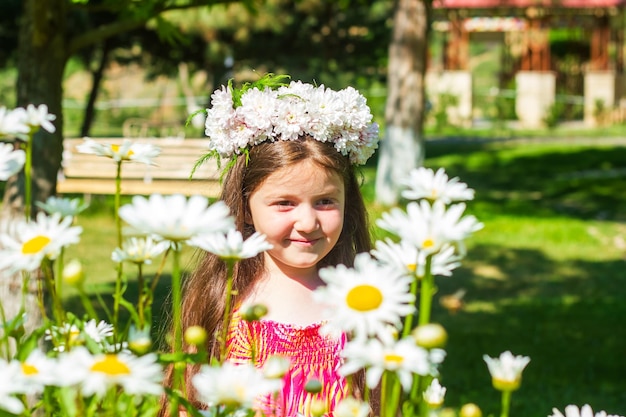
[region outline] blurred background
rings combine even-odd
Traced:
[[[270,0],[264,1],[0,0],[0,104],[10,108],[30,101],[51,103],[52,112],[61,116],[63,137],[111,137],[199,139],[204,135],[202,118],[185,123],[192,113],[209,105],[211,92],[232,78],[245,82],[268,72],[338,88],[352,85],[365,95],[384,136],[394,112],[387,100],[391,93],[404,100],[420,93],[419,108],[408,117],[419,120],[417,136],[423,143],[423,165],[435,169],[442,167],[477,191],[467,209],[486,225],[468,243],[468,256],[453,277],[439,277],[434,321],[442,322],[450,334],[441,381],[448,389],[445,412],[454,413],[466,402],[478,403],[487,417],[498,413],[500,396],[492,387],[482,355],[497,356],[505,350],[532,357],[519,392],[512,394],[511,417],[547,416],[569,404],[591,404],[594,409],[622,415],[626,412],[626,327],[626,161],[625,0],[398,0]],[[111,196],[79,194],[92,202],[80,223],[86,228],[82,243],[67,255],[82,258],[94,291],[109,288],[114,278],[109,248],[115,247]],[[364,192],[373,221],[389,207],[377,201],[375,188],[378,154],[363,168]],[[401,74],[403,62],[423,65],[423,83],[418,92],[389,84]],[[415,56],[399,57],[393,52],[408,39],[416,43]],[[160,279],[158,304],[167,305],[168,279]],[[32,43],[26,46],[18,35],[28,33]],[[155,313],[155,328],[163,319]],[[374,238],[384,236],[373,227]],[[49,80],[59,78],[62,88]],[[395,13],[401,5],[407,14]],[[60,96],[57,108],[51,98]],[[129,299],[135,289],[130,281]]]

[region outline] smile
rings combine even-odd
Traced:
[[[318,242],[321,239],[290,239],[290,243],[291,242],[295,244],[303,245],[307,246],[311,246]]]

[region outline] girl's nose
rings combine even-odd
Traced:
[[[299,231],[305,233],[309,233],[314,231],[318,229],[319,225],[318,221],[317,214],[313,207],[302,205],[296,210],[296,220],[294,224],[294,228]]]

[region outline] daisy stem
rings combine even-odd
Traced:
[[[120,302],[122,287],[123,263],[121,262],[117,264],[117,275],[115,285],[114,301],[112,322],[114,330],[114,343],[116,344],[120,341],[119,329],[119,325],[118,321],[119,317]],[[117,162],[115,183],[114,208],[114,213],[117,236],[117,243],[118,247],[122,248],[122,234],[121,219],[119,215],[121,196],[121,173],[122,161]]]
[[[387,372],[383,372],[381,383],[381,387],[380,391],[381,395],[380,402],[380,409],[381,417],[387,417],[389,416],[387,408],[388,406],[387,404],[389,392],[388,383],[388,376]]]
[[[93,306],[91,301],[87,295],[83,286],[84,285],[81,285],[77,287],[81,301],[81,302],[87,313],[90,317],[97,320],[99,319],[98,315]]]
[[[62,276],[64,264],[63,260],[64,254],[64,248],[61,248],[60,253],[56,261],[56,272],[54,281],[55,285],[56,296],[62,301],[62,290],[63,292],[62,285],[63,283]]]
[[[171,248],[168,248],[164,254],[158,269],[154,277],[153,278],[151,285],[151,292],[153,295],[157,288],[159,280],[162,274],[164,268],[166,264],[167,257],[171,250]]]
[[[40,312],[42,319],[44,322],[48,320],[48,316],[46,311],[44,297],[44,287],[43,289],[44,284],[42,279],[36,279],[37,291],[37,302]]]
[[[122,234],[121,219],[119,215],[119,210],[121,203],[121,177],[122,161],[117,162],[116,172],[115,187],[116,185],[114,200],[115,198],[114,205],[115,220],[117,235],[117,239],[118,247],[122,247]]]
[[[10,359],[10,347],[9,336],[8,332],[4,331],[0,333],[2,341],[2,347],[5,351],[2,357],[6,359]],[[7,322],[6,319],[6,314],[4,309],[2,303],[0,303],[0,323],[4,329],[6,326]]]
[[[418,325],[424,325],[429,323],[430,321],[432,305],[432,299],[434,292],[434,278],[431,271],[432,259],[432,255],[426,256],[425,272],[421,281],[420,298],[419,312]]]
[[[220,347],[220,361],[222,364],[226,357],[227,351],[227,340],[230,321],[230,317],[232,312],[232,288],[234,261],[232,260],[225,260],[227,269],[227,276],[225,300],[225,306],[221,334],[219,339]]]
[[[57,323],[63,323],[65,314],[64,313],[63,307],[56,291],[55,282],[52,263],[48,258],[44,258],[44,259],[41,265],[42,273],[52,301],[53,314]]]
[[[381,398],[381,410],[384,410],[386,417],[395,417],[400,407],[401,386],[399,381],[394,372],[384,371],[383,378],[383,382],[385,377],[387,378],[387,383],[386,381],[387,389],[381,389],[382,394],[385,398],[386,405],[382,405],[383,402]]]
[[[416,384],[414,380],[414,385],[411,392],[411,398],[414,400],[419,400],[419,413],[420,417],[427,417],[429,409],[428,405],[424,399],[423,394],[427,387],[430,383],[432,379],[425,376],[418,376]]]
[[[508,417],[509,413],[510,406],[511,392],[513,391],[507,390],[503,390],[502,393],[502,402],[501,400],[502,408],[500,417]]]
[[[402,337],[406,337],[409,336],[413,328],[413,322],[415,315],[415,313],[409,315],[405,318],[403,330]],[[417,300],[418,283],[418,279],[416,277],[411,283],[410,288],[410,292]]]
[[[144,305],[145,299],[144,295],[145,291],[144,285],[145,287],[142,264],[140,263],[136,266],[138,266],[138,275],[137,279],[138,287],[138,316],[139,320],[138,327],[142,330],[144,327]]]

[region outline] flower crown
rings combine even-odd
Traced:
[[[295,140],[307,134],[320,142],[332,142],[337,151],[344,155],[348,155],[352,164],[364,164],[378,146],[378,124],[371,123],[372,115],[364,97],[355,89],[351,87],[338,91],[293,80],[289,85],[281,81],[289,76],[275,76],[268,74],[255,83],[245,85],[240,89],[234,89],[231,82],[217,90],[211,96],[211,108],[207,109],[207,116],[205,124],[205,134],[210,138],[210,151],[205,157],[227,158],[234,162],[238,155],[247,154],[249,147],[266,141]]]

